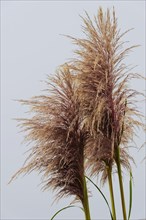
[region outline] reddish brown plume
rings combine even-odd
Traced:
[[[20,120],[20,124],[26,133],[26,141],[32,143],[31,152],[23,168],[16,173],[13,178],[22,173],[27,173],[31,171],[36,170],[44,174],[44,188],[46,189],[50,187],[55,190],[59,190],[58,196],[70,195],[74,195],[83,202],[84,192],[83,186],[85,167],[91,171],[91,175],[97,175],[102,172],[102,180],[106,181],[107,173],[106,166],[113,167],[117,159],[116,148],[120,147],[120,158],[122,166],[130,169],[130,159],[133,160],[128,151],[129,144],[133,139],[136,127],[145,127],[140,120],[142,116],[135,106],[135,102],[139,93],[129,86],[128,82],[133,78],[141,78],[138,74],[133,73],[131,69],[124,64],[123,60],[135,45],[124,49],[124,43],[121,38],[129,31],[121,33],[117,27],[117,21],[114,8],[112,14],[108,9],[104,15],[101,7],[98,11],[98,15],[94,17],[94,23],[86,13],[86,18],[82,18],[84,23],[83,30],[87,38],[82,39],[71,38],[78,47],[75,52],[77,58],[61,67],[54,77],[48,79],[48,87],[46,95],[38,96],[26,101],[22,100],[21,103],[30,106],[33,116],[29,119],[24,119]]]
[[[70,73],[67,65],[63,65],[54,77],[48,79],[48,86],[47,95],[38,96],[26,101],[22,100],[21,104],[29,105],[34,116],[29,119],[24,119],[20,120],[20,124],[26,133],[25,141],[33,143],[31,153],[23,168],[19,170],[13,178],[22,173],[27,173],[34,170],[41,172],[44,176],[44,188],[46,189],[50,187],[54,190],[59,190],[57,196],[58,198],[65,195],[75,195],[77,199],[83,200],[83,177],[84,169],[83,165],[84,161],[84,135],[79,126],[80,121],[79,114],[79,102],[75,93],[76,89],[74,78]]]
[[[125,167],[130,168],[130,164],[129,159],[132,159],[128,152],[128,148],[130,141],[132,141],[135,134],[135,127],[144,127],[143,123],[141,123],[139,118],[142,116],[135,106],[135,101],[139,93],[132,88],[129,88],[128,82],[133,78],[141,78],[138,74],[132,72],[132,67],[131,69],[124,64],[123,60],[131,50],[138,46],[132,46],[125,49],[122,38],[129,30],[123,33],[117,28],[117,20],[114,9],[112,13],[107,9],[106,13],[104,14],[102,9],[99,8],[97,17],[94,17],[94,23],[86,12],[86,18],[82,18],[84,23],[83,30],[87,38],[82,39],[78,39],[70,37],[77,46],[77,50],[75,52],[77,58],[70,62],[69,65],[70,69],[76,74],[78,82],[78,94],[81,104],[82,126],[89,134],[88,139],[86,139],[86,156],[88,159],[86,165],[91,170],[91,174],[97,174],[101,172],[103,173],[103,180],[105,180],[107,175],[106,166],[113,166],[116,159],[116,148],[120,146],[121,163]]]

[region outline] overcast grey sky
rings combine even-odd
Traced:
[[[26,157],[23,153],[29,148],[22,143],[23,135],[16,126],[18,124],[11,118],[27,117],[26,113],[27,109],[15,102],[14,99],[26,99],[36,95],[40,94],[40,90],[44,88],[44,84],[40,81],[46,80],[46,74],[54,73],[57,67],[73,56],[72,51],[74,47],[69,40],[59,34],[66,34],[78,37],[82,37],[81,28],[82,21],[79,15],[84,15],[84,9],[92,16],[97,13],[98,6],[102,6],[105,9],[115,7],[116,13],[118,17],[119,25],[122,31],[133,27],[135,29],[125,36],[125,40],[130,41],[129,45],[136,44],[142,45],[133,51],[127,59],[127,63],[138,65],[135,70],[144,75],[145,73],[145,10],[144,1],[2,1],[1,4],[1,62],[1,87],[2,91],[1,96],[1,121],[2,125],[1,134],[1,153],[2,177],[1,181],[2,191],[2,219],[43,219],[49,219],[56,211],[69,203],[73,198],[62,199],[57,203],[51,204],[54,198],[51,191],[45,192],[41,192],[41,186],[39,185],[41,177],[37,173],[33,173],[17,180],[8,186],[7,183],[14,172],[18,170],[22,165]],[[145,163],[141,162],[145,153],[144,148],[139,152],[134,148],[131,152],[136,161],[137,167],[133,166],[134,183],[133,192],[133,206],[131,218],[133,220],[142,219],[146,218],[145,209]],[[90,201],[91,213],[92,219],[110,219],[106,205],[101,197],[91,185],[90,188],[92,195]],[[61,213],[56,219],[83,219],[84,216],[80,209],[71,208]],[[120,202],[117,179],[115,176],[114,181],[114,186],[116,194],[116,206],[118,213],[118,219],[122,219],[122,215],[120,207]],[[126,202],[128,207],[129,195],[128,183],[129,179],[128,174],[124,173]],[[144,140],[144,134],[138,131],[139,139],[135,138],[136,143],[140,146]],[[133,82],[133,87],[139,89],[140,91],[144,90],[144,83],[138,82]],[[102,191],[109,197],[107,184]],[[144,111],[144,106],[139,105],[140,110]]]

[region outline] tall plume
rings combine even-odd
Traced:
[[[133,89],[129,88],[128,81],[133,78],[141,78],[137,73],[132,73],[132,69],[124,64],[123,60],[131,50],[138,46],[136,45],[124,49],[124,43],[122,38],[129,30],[121,34],[117,27],[117,21],[114,9],[111,14],[108,8],[105,15],[100,7],[97,16],[94,17],[94,23],[86,12],[86,18],[82,18],[84,23],[83,30],[87,38],[82,39],[78,39],[70,37],[77,46],[78,47],[75,51],[77,58],[71,61],[69,64],[70,69],[77,75],[79,87],[78,89],[78,93],[81,104],[82,118],[83,116],[82,127],[89,132],[88,138],[86,140],[86,148],[87,166],[93,175],[102,172],[103,176],[102,175],[104,181],[107,176],[106,166],[112,167],[117,158],[116,154],[116,150],[120,145],[120,159],[123,166],[129,169],[130,167],[130,159],[132,159],[127,150],[129,143],[133,138],[136,126],[143,127],[143,123],[140,122],[139,118],[141,115],[134,105],[135,101],[134,99],[139,93]]]
[[[145,129],[142,120],[143,116],[136,107],[137,95],[143,95],[129,86],[130,79],[141,79],[140,75],[133,72],[133,67],[128,66],[124,63],[124,59],[133,48],[137,47],[137,45],[132,46],[125,49],[125,42],[121,39],[129,30],[122,33],[117,26],[117,19],[113,8],[112,14],[108,9],[104,14],[100,7],[97,16],[94,16],[94,23],[86,12],[86,18],[82,18],[84,23],[83,30],[87,38],[79,39],[70,37],[77,46],[75,53],[77,57],[66,64],[62,65],[55,76],[49,78],[47,83],[48,87],[46,95],[38,96],[26,101],[21,99],[21,103],[29,106],[33,115],[28,119],[20,119],[20,125],[26,134],[25,141],[32,144],[31,152],[24,165],[12,178],[13,179],[22,173],[27,173],[35,170],[43,174],[44,189],[51,188],[58,191],[57,198],[67,195],[74,195],[76,199],[82,202],[86,220],[90,220],[90,214],[87,189],[85,178],[85,171],[89,170],[91,175],[95,175],[102,174],[102,182],[108,179],[110,192],[113,219],[116,219],[116,215],[112,179],[112,169],[117,167],[123,213],[123,220],[127,219],[122,178],[121,165],[129,170],[131,169],[130,162],[135,160],[129,155],[129,145],[136,134],[135,128],[139,127]]]
[[[57,198],[67,195],[74,195],[75,197],[83,202],[83,198],[84,166],[83,168],[84,160],[84,135],[79,126],[80,121],[79,116],[79,102],[76,93],[76,87],[74,77],[70,73],[67,65],[63,65],[55,76],[50,78],[47,83],[48,87],[47,91],[47,95],[45,95],[34,97],[28,101],[22,100],[21,103],[30,106],[31,111],[34,115],[29,119],[24,119],[20,120],[20,125],[26,133],[25,141],[33,143],[31,152],[25,164],[13,177],[13,178],[22,173],[27,173],[35,170],[43,173],[44,179],[44,190],[50,187],[54,190],[58,190]]]

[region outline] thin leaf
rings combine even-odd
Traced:
[[[56,212],[50,220],[53,220],[56,215],[57,215],[64,210],[69,208],[76,207],[80,208],[83,212],[84,211],[82,207],[74,206],[75,205],[70,205],[68,206],[67,206],[63,208]]]
[[[129,187],[129,209],[128,220],[130,219],[131,212],[132,206],[132,181],[133,175],[132,177],[132,173],[130,170],[130,174]]]
[[[114,220],[112,214],[110,206],[105,196],[100,189],[89,177],[85,176],[96,188],[100,193],[104,199],[108,207],[110,214],[112,220]]]

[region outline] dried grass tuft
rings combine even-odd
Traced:
[[[137,46],[132,46],[124,49],[124,43],[121,38],[130,30],[123,33],[117,28],[117,19],[113,8],[112,14],[108,9],[105,14],[101,8],[99,8],[97,16],[94,17],[94,23],[86,12],[86,18],[82,18],[84,23],[83,30],[87,38],[81,39],[71,38],[78,48],[75,52],[77,58],[68,63],[61,66],[55,76],[49,77],[47,83],[48,89],[46,90],[47,94],[35,97],[29,100],[21,100],[21,103],[29,106],[33,115],[30,119],[20,119],[20,125],[26,134],[25,141],[32,144],[31,152],[23,167],[11,178],[13,179],[22,173],[27,173],[35,170],[43,174],[44,189],[52,188],[54,190],[58,190],[58,198],[67,195],[74,195],[83,202],[84,193],[83,185],[84,173],[84,169],[89,169],[91,174],[96,176],[101,173],[103,182],[107,179],[107,166],[113,167],[117,159],[116,150],[120,146],[120,158],[122,166],[130,170],[130,160],[133,160],[128,151],[129,145],[135,135],[135,128],[138,127],[144,128],[144,124],[141,121],[142,115],[135,106],[135,102],[139,93],[133,89],[129,88],[128,82],[133,78],[141,78],[138,74],[134,73],[124,64],[123,60],[132,49]]]
[[[133,69],[128,67],[124,62],[124,58],[128,55],[130,51],[139,45],[131,46],[125,49],[124,46],[125,42],[122,41],[122,37],[130,30],[128,30],[123,33],[117,28],[117,19],[115,15],[115,9],[111,13],[108,8],[105,14],[101,8],[99,8],[97,17],[96,15],[93,22],[86,12],[86,18],[82,18],[84,23],[83,30],[86,36],[82,39],[78,39],[70,37],[77,46],[75,53],[78,57],[69,63],[70,70],[76,75],[78,82],[78,94],[81,104],[82,126],[89,133],[85,148],[86,156],[88,159],[86,165],[91,171],[92,176],[102,172],[103,176],[102,180],[105,181],[107,175],[106,166],[112,167],[116,160],[116,149],[119,145],[120,147],[121,164],[128,169],[130,169],[130,160],[134,161],[128,152],[128,148],[130,141],[133,141],[133,137],[136,135],[135,130],[136,127],[144,128],[144,124],[141,122],[142,114],[136,109],[135,104],[137,100],[137,95],[144,95],[129,87],[129,81],[134,78],[138,79],[142,77],[132,71]]]
[[[78,97],[75,95],[76,87],[74,81],[74,76],[71,75],[66,63],[59,69],[55,76],[49,78],[47,82],[48,89],[47,90],[47,95],[38,96],[26,101],[21,99],[21,103],[29,106],[34,116],[29,119],[20,119],[20,125],[25,133],[26,131],[25,141],[32,143],[31,153],[25,163],[24,167],[19,170],[12,178],[12,179],[23,173],[27,173],[35,170],[43,174],[44,180],[43,179],[44,189],[51,188],[57,191],[57,199],[65,195],[74,195],[83,202],[83,187],[84,169],[83,165],[84,161],[84,133],[80,130],[79,105]]]

